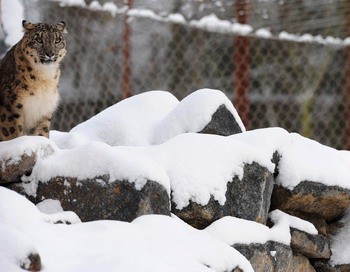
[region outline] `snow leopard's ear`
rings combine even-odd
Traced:
[[[23,20],[22,23],[23,28],[25,32],[26,33],[27,33],[35,28],[35,25],[25,20]]]
[[[67,33],[66,27],[66,23],[63,21],[60,22],[56,24],[56,28],[63,33]]]

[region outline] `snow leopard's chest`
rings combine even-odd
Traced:
[[[39,121],[43,118],[48,116],[52,114],[55,110],[58,104],[59,96],[56,85],[50,87],[52,88],[46,88],[49,86],[43,86],[38,88],[30,95],[26,97],[23,102],[24,131],[28,132],[32,129],[36,127]]]

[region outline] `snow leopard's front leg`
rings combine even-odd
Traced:
[[[37,123],[37,124],[35,127],[30,130],[29,135],[38,136],[43,136],[48,138],[49,137],[49,133],[51,122],[52,114],[50,114],[45,116]]]

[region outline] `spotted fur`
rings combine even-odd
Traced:
[[[42,23],[34,24],[23,20],[24,36],[16,45],[12,47],[0,62],[0,141],[5,140],[9,140],[24,135],[39,135],[48,137],[49,133],[51,117],[58,104],[59,96],[57,87],[60,75],[59,65],[66,53],[66,43],[64,35],[66,32],[65,22],[61,22],[55,25]]]

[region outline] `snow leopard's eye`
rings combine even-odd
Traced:
[[[55,41],[56,44],[58,44],[62,42],[62,36],[58,36]]]
[[[42,44],[43,43],[43,39],[38,36],[35,38],[35,40],[36,42]]]

